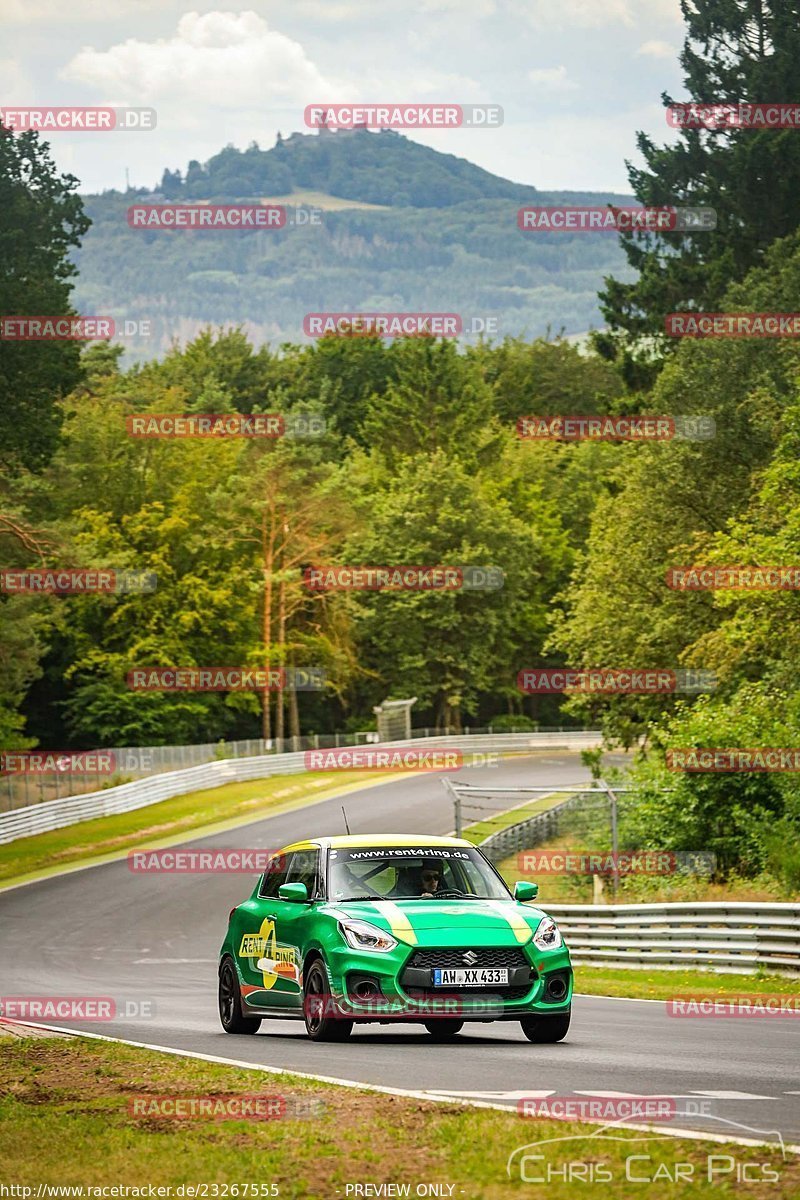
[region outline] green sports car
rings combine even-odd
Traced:
[[[304,1019],[308,1036],[317,1041],[339,1041],[348,1037],[355,1022],[421,1021],[436,1040],[446,1040],[459,1032],[465,1021],[517,1020],[531,1042],[557,1043],[568,1033],[573,975],[569,955],[555,921],[529,903],[539,892],[535,883],[517,882],[513,896],[492,864],[473,844],[455,837],[350,835],[300,841],[275,854],[249,898],[231,911],[219,963],[219,1013],[224,1030],[233,1034],[255,1034],[263,1017]]]

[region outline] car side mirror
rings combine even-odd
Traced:
[[[304,903],[308,901],[308,890],[305,884],[301,882],[281,884],[278,889],[278,894],[279,898],[290,902],[300,903]]]
[[[514,886],[514,898],[519,902],[525,902],[535,899],[538,895],[539,890],[538,884],[524,881],[517,881]]]

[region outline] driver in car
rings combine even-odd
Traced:
[[[410,866],[401,868],[398,872],[397,881],[390,894],[391,898],[411,898],[417,896],[421,898],[432,898],[438,890],[442,881],[442,874],[441,863],[434,859],[425,859],[420,866]]]

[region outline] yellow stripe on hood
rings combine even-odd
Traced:
[[[496,900],[486,900],[482,901],[507,920],[513,931],[518,942],[524,944],[531,938],[533,931],[528,923],[516,907],[516,903]]]
[[[412,944],[417,944],[418,939],[408,917],[399,906],[389,900],[373,901],[372,905],[377,911],[389,924],[392,934],[400,940]]]

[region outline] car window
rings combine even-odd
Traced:
[[[335,848],[330,851],[329,872],[329,894],[332,900],[383,898],[391,900],[408,899],[442,892],[451,897],[510,899],[509,891],[480,852],[475,847],[377,847]]]
[[[296,850],[291,860],[285,882],[290,883],[302,882],[306,886],[309,898],[316,898],[319,894],[319,850]]]
[[[266,872],[262,878],[261,885],[258,893],[260,897],[277,897],[279,887],[287,881],[288,867],[288,857],[279,853],[269,860]]]

